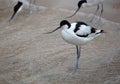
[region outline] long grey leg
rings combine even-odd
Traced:
[[[91,20],[90,21],[91,24],[93,20],[98,11],[100,7],[99,8],[99,4],[98,3],[97,8]]]
[[[76,72],[78,68],[78,63],[80,58],[81,52],[81,47],[77,45],[76,44],[77,53],[76,51],[77,55],[77,58],[75,66],[73,72],[73,74],[76,73]]]
[[[29,9],[29,14],[32,14],[34,9],[34,6],[36,2],[36,0],[30,0]]]
[[[100,6],[101,4],[101,9],[99,18],[99,22],[97,23],[100,23],[102,14],[103,12],[103,3],[101,1]]]

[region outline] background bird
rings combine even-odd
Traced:
[[[18,2],[14,7],[13,14],[9,20],[10,21],[13,19],[16,14],[17,13],[21,11],[23,6],[23,2],[19,1]]]
[[[73,15],[66,17],[69,18],[73,16],[79,11],[83,4],[87,3],[87,0],[80,0],[77,5],[78,7],[78,8],[74,13]]]
[[[95,38],[96,37],[97,37],[103,33],[104,33],[104,30],[94,28],[88,25],[84,22],[79,21],[79,22],[70,23],[66,20],[64,20],[60,22],[60,26],[52,31],[45,33],[48,34],[54,32],[59,29],[62,28],[61,34],[63,39],[68,43],[72,44],[76,46],[77,52],[76,51],[77,55],[77,58],[75,66],[73,72],[74,73],[76,72],[78,68],[78,64],[80,56],[81,50],[81,46],[89,42]]]
[[[102,13],[103,13],[103,1],[106,1],[104,0],[80,0],[78,3],[78,8],[73,15],[66,17],[69,18],[73,16],[78,12],[81,7],[84,7],[82,8],[86,7],[89,8],[87,7],[97,6],[97,8],[91,20],[90,21],[91,24],[95,16],[100,8],[101,7],[100,13],[99,18],[100,16],[99,21],[100,21]]]
[[[13,14],[9,20],[10,22],[14,17],[15,15],[21,11],[22,11],[23,7],[27,6],[28,9],[29,7],[29,14],[31,14],[34,9],[33,5],[34,7],[33,3],[34,5],[36,0],[30,0],[29,2],[26,0],[17,0],[17,2],[13,9]],[[16,2],[16,0],[12,0],[15,2]]]

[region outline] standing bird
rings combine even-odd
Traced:
[[[17,13],[21,11],[23,6],[23,2],[19,1],[18,2],[14,7],[14,11],[13,14],[9,20],[10,21],[13,19],[16,14]]]
[[[73,15],[72,15],[66,18],[69,18],[73,16],[78,12],[81,7],[89,7],[96,6],[97,4],[97,8],[94,14],[94,15],[90,21],[92,23],[93,20],[95,16],[100,8],[101,5],[101,10],[100,14],[99,18],[100,16],[99,21],[101,18],[101,16],[103,12],[103,1],[105,0],[80,0],[78,3],[78,8]]]
[[[48,34],[54,32],[59,29],[62,28],[63,28],[61,32],[62,38],[67,42],[76,46],[77,52],[77,58],[75,66],[73,72],[74,73],[76,72],[78,68],[78,64],[80,56],[81,50],[81,46],[89,42],[95,38],[96,37],[102,34],[103,32],[104,34],[104,30],[96,29],[90,26],[83,22],[78,22],[70,23],[66,20],[64,20],[60,22],[60,26],[52,31],[50,32],[45,33]]]

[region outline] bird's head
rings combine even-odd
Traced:
[[[66,25],[68,26],[68,29],[71,25],[67,20],[63,20],[60,22],[60,26],[55,29],[51,31],[46,33],[47,34],[52,33]]]
[[[66,20],[62,20],[60,23],[60,27],[59,25],[60,28],[65,25],[69,26],[68,27],[68,28],[72,25]]]
[[[82,4],[87,3],[87,0],[80,0],[78,3],[78,8],[80,9],[82,5]]]
[[[78,7],[76,11],[75,11],[73,15],[66,17],[69,18],[75,15],[79,10],[84,3],[87,3],[87,0],[80,0],[78,3]]]

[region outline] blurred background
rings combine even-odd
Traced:
[[[36,0],[35,8],[32,14],[29,14],[29,7],[27,6],[23,7],[23,10],[15,16],[11,22],[7,22],[13,13],[13,8],[16,4],[16,0],[0,0],[0,84],[120,84],[120,0],[104,0],[103,5],[104,5],[104,9],[101,20],[100,25],[96,25],[99,19],[98,14],[96,15],[92,25],[93,26],[100,29],[104,29],[107,33],[103,34],[98,38],[93,41],[82,47],[82,52],[79,64],[79,68],[77,73],[71,74],[76,59],[75,48],[73,45],[68,44],[62,39],[60,34],[60,30],[52,34],[47,35],[42,33],[50,31],[54,29],[59,26],[59,22],[65,18],[71,22],[78,21],[89,21],[93,15],[97,7],[97,6],[86,8],[81,8],[78,13],[74,16],[70,18],[66,18],[74,13],[77,8],[77,4],[79,0]],[[29,4],[30,0],[28,0]],[[98,1],[100,0],[93,0]]]

